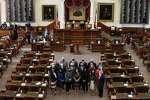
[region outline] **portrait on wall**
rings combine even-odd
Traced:
[[[43,15],[43,20],[54,20],[55,16],[55,5],[43,5],[43,12],[42,17]]]
[[[106,3],[100,3],[98,6],[98,19],[101,21],[113,21],[114,19],[114,4]]]
[[[69,8],[69,20],[85,20],[85,8],[83,7],[76,8],[72,7],[73,8]]]

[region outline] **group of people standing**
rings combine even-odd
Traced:
[[[83,58],[82,61],[78,63],[75,59],[73,59],[69,62],[67,62],[63,56],[59,63],[58,61],[57,63],[55,60],[53,64],[52,62],[52,66],[49,72],[49,74],[51,82],[50,81],[51,88],[54,92],[56,91],[56,87],[59,87],[66,90],[66,93],[69,94],[71,89],[75,90],[75,93],[78,90],[82,90],[86,93],[89,89],[93,94],[96,91],[94,90],[98,90],[99,96],[102,97],[103,95],[103,91],[105,79],[102,68],[103,68],[102,64],[100,63],[97,65],[92,59],[91,61],[87,63]]]

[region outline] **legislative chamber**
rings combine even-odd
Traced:
[[[150,0],[0,0],[0,100],[150,100],[150,22]]]

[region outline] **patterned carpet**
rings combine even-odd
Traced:
[[[92,96],[90,92],[89,92],[85,94],[81,91],[76,91],[72,90],[70,95],[67,95],[64,90],[58,89],[57,88],[57,92],[56,95],[52,95],[51,89],[50,91],[49,89],[48,94],[45,100],[50,100],[51,97],[54,100],[101,100],[99,99],[104,100],[109,100],[108,97],[107,93],[107,89],[104,89],[104,96],[103,98],[99,98],[97,94],[98,93],[94,93]],[[66,51],[62,52],[54,52],[56,60],[58,61],[63,57],[65,57],[66,60],[69,61],[73,58],[74,58],[78,61],[82,61],[81,60],[83,57],[87,62],[91,60],[92,58],[97,64],[100,60],[100,58],[101,54],[99,53],[93,53],[88,50],[87,47],[83,46],[81,46],[80,49],[81,55],[77,55],[70,53],[69,52],[69,48],[66,48]],[[20,51],[20,53],[15,57],[13,57],[13,61],[9,66],[7,70],[7,71],[4,72],[4,74],[0,80],[0,90],[3,89],[5,89],[5,85],[6,81],[10,79],[10,74],[11,76],[12,71],[15,71],[15,69],[17,62],[19,62],[21,57],[23,56],[23,52],[28,51],[30,50],[30,46],[24,46]],[[142,63],[142,60],[137,57],[135,53],[128,47],[126,49],[130,52],[134,59],[137,65],[140,67],[140,71],[143,72],[143,76],[146,78],[144,79],[150,82],[150,78],[149,76],[150,74],[146,69]]]

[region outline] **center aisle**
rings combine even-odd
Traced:
[[[26,51],[31,50],[28,48],[30,48],[29,44],[28,46],[23,46],[20,51],[19,54],[18,54],[12,58],[12,63],[8,65],[8,67],[6,71],[4,71],[4,73],[2,74],[4,74],[0,79],[0,90],[5,89],[5,87],[7,80],[10,80],[11,78],[11,74],[14,70],[15,71],[17,63],[18,63],[23,55],[23,52]]]
[[[45,100],[50,100],[50,98],[54,100],[101,100],[99,99],[104,100],[109,100],[108,96],[106,92],[108,90],[104,89],[104,94],[103,98],[99,98],[98,94],[94,93],[96,94],[92,95],[89,93],[91,92],[85,93],[84,94],[82,90],[79,90],[76,94],[74,90],[71,90],[71,92],[68,96],[66,93],[65,89],[63,90],[57,89],[56,95],[52,95],[51,91],[49,89],[47,96]],[[98,64],[100,60],[101,54],[97,52],[98,53],[92,52],[91,51],[87,49],[88,48],[84,46],[80,46],[80,49],[81,55],[76,55],[69,52],[69,48],[65,48],[67,49],[63,52],[54,52],[55,56],[55,58],[58,62],[63,56],[67,61],[68,62],[73,58],[77,60],[79,63],[82,59],[83,57],[87,63],[88,62],[92,59]]]
[[[142,59],[140,59],[134,51],[135,50],[132,50],[130,46],[126,46],[126,48],[124,48],[128,51],[126,52],[130,52],[132,56],[135,61],[136,65],[138,65],[140,70],[144,77],[145,81],[149,81],[150,83],[150,76],[149,78],[150,74],[147,70],[146,66],[143,64]]]

